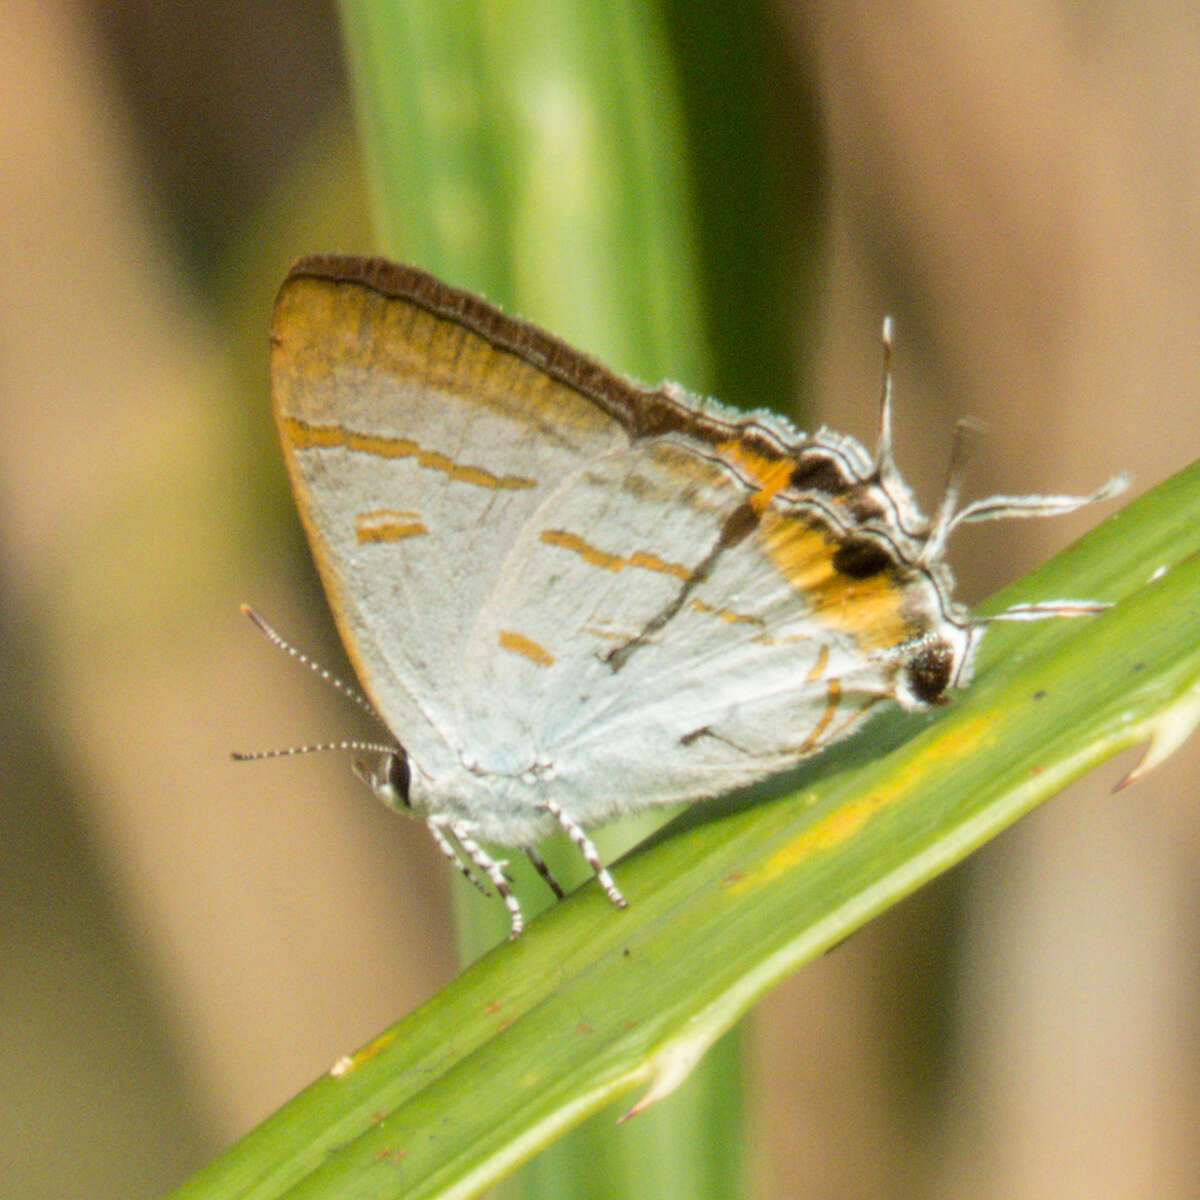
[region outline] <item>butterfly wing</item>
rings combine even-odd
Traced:
[[[756,417],[753,428],[794,444],[771,461],[736,431],[751,428],[746,418],[725,411],[732,435],[721,443],[675,431],[618,448],[580,468],[538,507],[517,539],[465,647],[459,726],[469,742],[491,740],[489,768],[508,774],[530,768],[555,781],[575,817],[587,824],[610,816],[615,798],[641,805],[693,799],[751,782],[789,765],[847,732],[879,698],[892,694],[901,648],[915,644],[938,619],[939,596],[934,581],[898,577],[905,564],[882,543],[875,554],[847,555],[846,503],[862,506],[872,489],[866,459],[844,465],[847,500],[840,507],[819,491],[790,486],[818,461],[831,462],[840,443],[798,438],[787,424]]]
[[[432,771],[456,756],[458,741],[454,703],[463,639],[487,602],[510,545],[545,498],[578,464],[629,443],[623,425],[552,371],[555,357],[566,352],[559,342],[420,272],[377,260],[322,258],[297,263],[280,291],[273,320],[271,372],[275,413],[298,506],[345,645],[371,700],[412,756]]]
[[[917,552],[897,516],[920,518],[907,494],[882,485],[858,443],[826,433],[808,439],[769,413],[748,417],[668,388],[648,390],[619,377],[543,332],[418,271],[375,260],[326,258],[298,263],[279,292],[273,329],[272,382],[276,415],[297,502],[341,632],[367,694],[426,775],[535,808],[542,786],[559,789],[580,821],[601,820],[616,794],[647,804],[695,798],[759,778],[835,739],[881,696],[893,694],[897,659],[944,619],[948,577],[913,567]]]

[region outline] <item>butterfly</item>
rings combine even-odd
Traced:
[[[555,337],[413,267],[368,258],[327,256],[297,262],[278,293],[271,336],[271,378],[275,415],[297,504],[341,635],[371,710],[390,733],[383,743],[339,743],[373,753],[354,768],[387,806],[423,818],[441,851],[478,885],[487,878],[508,907],[514,938],[525,923],[502,862],[483,843],[522,848],[559,897],[562,893],[533,845],[558,829],[578,847],[615,905],[627,903],[586,831],[620,814],[722,794],[771,775],[853,733],[882,701],[922,710],[968,682],[985,624],[956,604],[944,547],[952,530],[965,523],[1065,513],[1120,490],[1120,477],[1089,496],[995,496],[958,508],[956,475],[932,520],[924,517],[894,463],[891,441],[890,325],[885,323],[885,370],[877,451],[825,428],[808,435],[769,411],[742,413],[669,384],[650,389],[614,373]],[[1008,609],[1001,619],[1027,620],[1092,612],[1104,605],[1059,601]]]

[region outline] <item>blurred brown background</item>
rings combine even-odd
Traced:
[[[293,515],[267,410],[265,333],[273,287],[299,252],[370,249],[332,7],[310,0],[283,5],[8,0],[0,53],[0,646],[6,722],[0,749],[0,974],[0,1191],[23,1198],[157,1195],[446,980],[452,971],[445,872],[421,828],[389,817],[334,757],[237,767],[227,752],[354,732],[353,714],[267,646],[236,610],[247,599],[335,671],[344,668]],[[1121,467],[1144,489],[1200,455],[1200,14],[1182,3],[780,4],[774,12],[790,65],[812,95],[824,156],[824,290],[795,346],[817,364],[819,419],[871,440],[881,314],[897,316],[900,460],[927,499],[936,496],[954,417],[968,411],[988,423],[971,475],[974,490],[1086,491]],[[784,1196],[1164,1197],[1200,1192],[1200,807],[1191,748],[1130,793],[1109,795],[1123,764],[1108,766],[778,991],[758,1014],[755,1117],[765,1194]],[[1047,556],[1097,517],[973,530],[954,547],[966,598],[975,600]]]

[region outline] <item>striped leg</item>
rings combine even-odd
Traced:
[[[449,829],[473,865],[477,867],[487,876],[504,902],[509,912],[511,921],[510,940],[516,938],[524,929],[524,920],[518,899],[513,892],[508,878],[504,872],[505,863],[494,859],[477,843],[466,828],[461,823],[447,823]]]
[[[546,800],[544,804],[547,811],[552,815],[583,855],[613,904],[620,908],[627,907],[628,902],[620,891],[611,875],[600,859],[596,848],[584,830],[552,800]]]
[[[546,863],[533,847],[526,847],[525,852],[531,863],[558,899],[563,899],[565,894],[561,886],[551,873]]]
[[[490,898],[491,894],[487,888],[463,860],[459,852],[438,823],[430,820],[427,824],[435,843],[443,854],[481,894]]]

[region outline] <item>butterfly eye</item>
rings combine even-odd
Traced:
[[[387,755],[382,767],[387,787],[405,807],[411,807],[410,795],[411,771],[406,754],[402,749]]]
[[[380,755],[377,768],[362,759],[353,759],[352,766],[354,773],[365,782],[386,806],[393,809],[411,808],[410,790],[411,782],[411,772],[406,753],[399,747],[394,750],[387,750]]]

